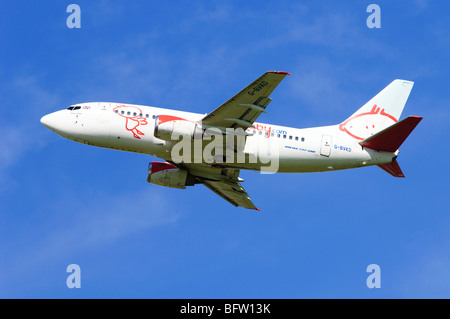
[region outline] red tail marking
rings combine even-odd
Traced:
[[[422,117],[412,116],[407,118],[370,137],[360,143],[362,146],[373,149],[373,150],[391,152],[395,152],[401,145],[414,129],[422,119]]]
[[[405,177],[397,161],[395,159],[393,162],[385,164],[377,165],[379,167],[388,173],[395,177]]]

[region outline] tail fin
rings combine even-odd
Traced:
[[[391,152],[392,153],[396,152],[398,149],[422,119],[422,117],[410,116],[403,120],[360,142],[360,145],[379,151]],[[402,171],[400,168],[395,156],[393,162],[377,165],[383,170],[395,177],[405,177]]]
[[[414,82],[403,80],[395,80],[380,92],[346,120],[339,125],[339,129],[345,132],[356,139],[363,140],[398,122],[404,107],[412,89]]]
[[[414,116],[410,116],[401,121],[383,130],[372,136],[371,136],[359,143],[360,145],[379,151],[391,152],[392,153],[398,150],[398,149],[422,119],[422,117]]]
[[[395,177],[405,177],[396,159],[394,159],[391,163],[376,165],[391,175]]]

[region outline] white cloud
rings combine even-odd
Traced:
[[[169,203],[161,194],[153,189],[151,193],[147,187],[142,190],[130,193],[115,194],[113,198],[109,195],[92,195],[88,198],[84,198],[80,206],[78,197],[62,200],[61,206],[55,205],[53,214],[67,214],[71,224],[48,235],[42,245],[47,247],[49,254],[59,255],[61,243],[66,247],[72,247],[76,250],[89,250],[113,242],[130,234],[177,221],[178,217]],[[69,206],[73,208],[56,208]],[[54,245],[57,240],[58,244]]]
[[[448,238],[442,240],[438,243],[434,242],[431,244],[415,247],[415,258],[411,258],[409,262],[405,263],[405,267],[398,276],[400,280],[397,289],[403,298],[448,298],[450,295],[450,257],[448,253],[450,250],[450,242]]]
[[[137,191],[115,194],[74,194],[67,198],[61,198],[49,203],[44,207],[37,208],[41,217],[36,226],[22,229],[12,238],[2,245],[0,252],[2,259],[0,263],[0,295],[8,296],[16,289],[25,289],[28,285],[33,284],[29,278],[36,276],[45,269],[80,255],[99,251],[104,247],[133,234],[137,234],[159,227],[176,223],[180,217],[172,201],[167,200],[156,188],[150,191],[148,187]],[[34,214],[29,213],[29,219]]]
[[[414,0],[414,4],[420,9],[422,10],[426,8],[428,5],[428,1],[426,0]]]
[[[31,149],[41,147],[46,144],[45,139],[41,138],[46,132],[45,128],[40,124],[40,117],[48,113],[56,107],[60,102],[60,97],[56,94],[51,92],[40,85],[38,76],[28,75],[23,75],[13,79],[6,89],[8,93],[7,98],[12,107],[7,109],[6,117],[2,118],[0,122],[3,132],[2,138],[0,141],[0,193],[7,187],[11,187],[11,183],[14,183],[14,178],[8,175],[8,169],[13,165],[19,162],[26,152]]]

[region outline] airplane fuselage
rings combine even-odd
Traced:
[[[247,134],[244,151],[247,156],[245,161],[224,162],[219,164],[239,169],[260,170],[276,162],[275,172],[315,172],[336,170],[389,163],[396,157],[397,153],[377,151],[358,145],[359,141],[343,131],[336,125],[308,128],[303,129],[256,122],[244,132]],[[155,136],[155,128],[157,124],[157,119],[163,116],[183,119],[192,122],[200,121],[206,114],[201,114],[147,106],[105,102],[91,102],[78,104],[63,110],[55,112],[44,117],[42,123],[58,134],[68,139],[85,144],[99,147],[152,155],[173,162],[172,149],[175,143],[160,139]],[[251,162],[248,157],[249,153],[255,155],[259,160]]]

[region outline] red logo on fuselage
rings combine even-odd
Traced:
[[[142,112],[139,108],[132,106],[123,105],[119,105],[112,110],[116,113],[126,119],[125,128],[129,131],[133,133],[134,138],[140,139],[140,135],[145,135],[141,131],[137,129],[140,125],[148,125],[146,118],[144,118]]]
[[[168,115],[159,115],[158,117],[158,121],[157,125],[164,124],[162,123],[173,121],[190,121],[176,116]]]
[[[391,125],[397,122],[398,120],[390,114],[386,113],[384,109],[382,109],[375,104],[371,110],[371,111],[365,113],[361,113],[351,117],[339,125],[339,129],[345,132],[351,136],[356,139],[362,140],[366,137],[372,135],[385,127],[377,127],[377,122],[380,123],[377,119],[380,116],[384,116],[387,123],[392,121]]]

